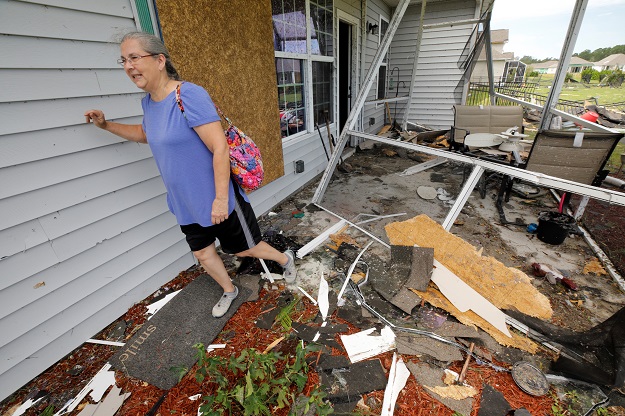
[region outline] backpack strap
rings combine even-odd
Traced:
[[[227,122],[229,126],[233,126],[234,125],[232,121],[224,114],[218,106],[214,104],[215,107],[220,116],[224,118]]]
[[[181,83],[177,85],[175,92],[176,97],[176,101],[179,108],[185,119],[187,118],[185,112],[183,103],[181,97],[180,89],[182,84],[182,81]],[[233,126],[233,124],[231,120],[224,114],[218,106],[213,103],[213,104],[219,115],[225,119],[229,125],[229,126]]]
[[[175,95],[177,104],[183,116],[187,119],[182,101],[180,92],[180,88],[182,84],[182,82],[176,86]]]

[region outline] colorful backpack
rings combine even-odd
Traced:
[[[231,171],[231,175],[235,182],[246,191],[252,191],[259,188],[264,178],[264,170],[260,150],[253,140],[235,126],[227,116],[215,105],[217,112],[228,122],[228,128],[224,131],[229,148]],[[180,83],[176,88],[176,100],[179,108],[186,119],[186,116],[180,94]]]

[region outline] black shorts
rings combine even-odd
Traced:
[[[235,208],[225,221],[219,224],[206,227],[196,223],[180,226],[181,230],[186,236],[186,240],[192,251],[199,251],[213,244],[218,238],[222,250],[226,253],[231,254],[239,253],[247,250],[257,245],[262,239],[262,235],[254,212],[249,202],[245,201],[239,192],[235,187]]]

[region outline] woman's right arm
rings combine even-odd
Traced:
[[[88,110],[85,114],[87,124],[88,123],[93,122],[93,124],[100,128],[123,138],[127,140],[142,143],[147,143],[147,139],[142,127],[142,125],[138,124],[134,125],[117,123],[106,120],[104,114],[101,110]]]

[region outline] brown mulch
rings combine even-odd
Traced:
[[[625,276],[625,206],[611,205],[605,202],[594,200],[590,200],[582,218],[582,223],[585,229],[591,234],[593,238],[610,259],[621,276]]]
[[[0,405],[0,414],[5,415],[10,409],[18,406],[30,395],[46,389],[50,394],[47,399],[27,411],[25,415],[39,415],[51,404],[58,410],[66,402],[74,397],[116,351],[116,347],[91,344],[84,344],[21,389]],[[201,401],[193,401],[188,398],[196,394],[209,395],[215,390],[215,384],[208,380],[201,384],[197,383],[194,376],[197,367],[193,367],[177,386],[166,392],[137,379],[124,375],[121,371],[116,371],[116,383],[123,391],[132,393],[117,414],[125,416],[145,415],[163,398],[156,414],[165,415],[196,415]],[[212,353],[224,357],[237,354],[244,348],[263,350],[273,341],[283,335],[280,327],[267,330],[257,328],[254,321],[275,302],[281,292],[262,290],[259,301],[244,303],[227,324],[214,343],[226,343],[227,348],[216,350]],[[467,373],[467,383],[477,388],[479,392],[475,399],[473,414],[477,414],[482,384],[487,383],[501,391],[512,406],[516,408],[524,407],[532,414],[547,414],[554,402],[549,395],[538,399],[523,392],[516,386],[509,373],[496,371],[489,367],[472,362]],[[425,388],[417,384],[411,376],[398,398],[395,412],[397,416],[431,415],[452,416],[454,412],[429,396]],[[147,300],[130,309],[121,319],[129,323],[126,333],[126,340],[145,322]],[[196,278],[201,273],[196,267],[183,272],[167,286],[167,290],[177,290]],[[304,298],[295,313],[293,320],[305,321],[313,319],[317,313],[317,308]],[[379,413],[375,409],[381,407],[385,391],[375,391],[364,396],[365,402],[371,406],[372,414]],[[319,376],[311,369],[304,393],[310,392],[319,382]],[[386,371],[390,371],[392,352],[375,357],[380,359]],[[273,415],[286,416],[290,409],[274,409]],[[463,362],[456,362],[449,368],[460,373]],[[79,366],[84,367],[81,373],[70,377],[69,372]],[[104,338],[115,326],[114,322],[98,336]],[[357,328],[345,321],[340,321],[349,325],[349,333],[358,332]],[[288,343],[284,341],[275,348],[288,348]],[[86,401],[71,414],[78,415]],[[415,357],[405,356],[404,360],[416,360]],[[333,350],[333,355],[342,354],[337,350]]]

